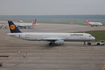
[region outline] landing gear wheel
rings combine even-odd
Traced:
[[[19,28],[22,29],[22,27]]]
[[[50,42],[49,44],[51,47],[52,43],[52,42]]]
[[[26,29],[26,27],[23,28]]]
[[[87,45],[91,45],[90,41],[89,43],[88,41]]]
[[[100,43],[97,43],[97,45],[100,45]]]

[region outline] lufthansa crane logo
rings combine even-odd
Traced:
[[[12,24],[10,27],[11,30],[14,30],[15,29],[15,25]]]

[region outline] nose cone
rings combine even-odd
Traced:
[[[93,37],[92,40],[95,40],[95,37]]]

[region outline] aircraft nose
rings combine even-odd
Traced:
[[[95,40],[95,37],[93,37],[93,40]]]

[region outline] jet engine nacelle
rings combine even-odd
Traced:
[[[64,42],[64,40],[58,40],[54,42],[55,44],[62,45]]]

